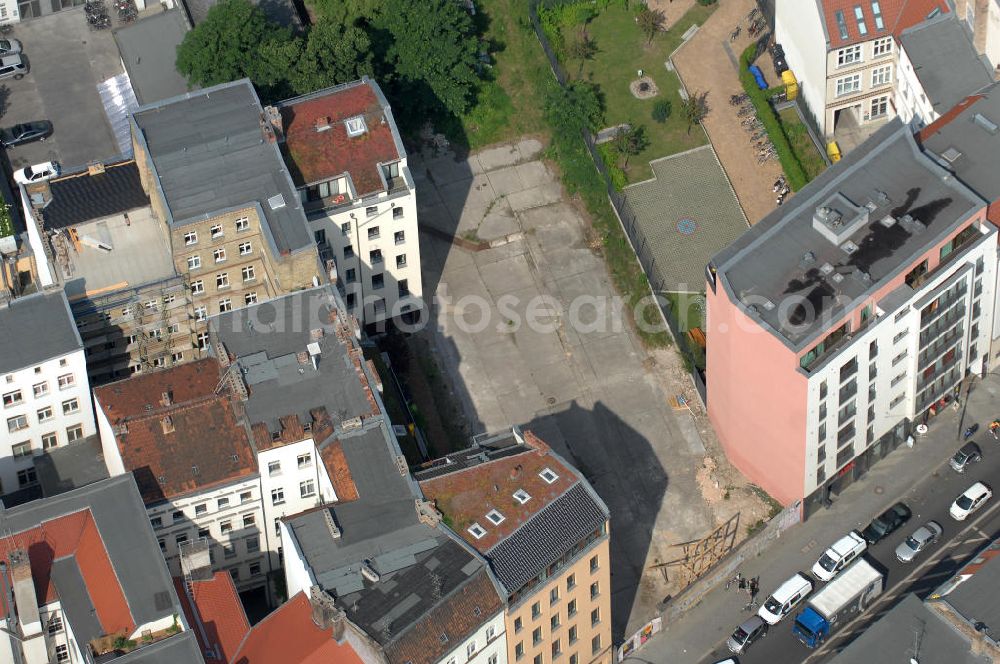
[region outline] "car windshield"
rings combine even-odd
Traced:
[[[966,495],[962,495],[957,499],[956,503],[962,510],[968,509],[972,506],[973,502],[971,498]]]
[[[884,521],[880,517],[873,520],[870,525],[869,528],[877,534],[881,535],[885,533],[888,528],[888,523]]]
[[[828,554],[824,553],[822,557],[819,559],[818,563],[821,568],[829,572],[832,572],[836,564],[836,563]]]
[[[771,613],[776,615],[780,614],[781,604],[772,596],[767,599],[764,605],[764,608]]]
[[[732,636],[735,641],[740,644],[743,644],[746,640],[749,634],[739,626],[735,631]]]
[[[963,465],[968,457],[964,452],[960,451],[954,455],[954,461],[959,465]]]
[[[920,546],[919,542],[912,536],[909,536],[905,541],[906,546],[915,552],[919,550]]]
[[[29,167],[25,167],[24,171],[25,177],[29,179],[33,177],[34,173],[31,166],[27,166]]]

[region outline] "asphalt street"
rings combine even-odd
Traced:
[[[805,606],[804,602],[782,621],[770,628],[768,635],[739,656],[739,664],[809,663],[814,664],[828,660],[847,645],[870,624],[908,593],[915,593],[923,599],[951,576],[991,540],[1000,535],[1000,496],[995,496],[963,522],[956,521],[948,515],[951,502],[976,481],[981,481],[994,488],[992,481],[1000,472],[1000,444],[987,433],[974,437],[983,451],[983,460],[962,474],[955,473],[944,460],[933,472],[900,498],[913,512],[910,521],[866,552],[865,557],[886,574],[885,589],[876,603],[850,623],[841,626],[824,645],[814,651],[805,647],[791,633],[794,616]],[[894,554],[896,547],[916,528],[930,520],[936,521],[944,530],[940,540],[920,553],[911,564],[899,563]],[[830,532],[828,541],[822,542],[812,551],[815,558],[844,533]],[[768,578],[785,579],[797,572],[809,573],[807,569],[772,570]],[[718,648],[705,662],[715,662],[732,656],[721,642]],[[758,601],[763,601],[774,588],[763,579]],[[746,603],[747,597],[733,589],[733,602]],[[814,593],[824,585],[814,579]]]

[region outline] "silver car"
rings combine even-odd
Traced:
[[[735,654],[741,654],[753,643],[757,640],[766,636],[768,629],[768,625],[758,616],[754,616],[738,626],[727,641],[727,646],[730,651]]]
[[[906,563],[910,562],[923,550],[937,541],[942,534],[943,530],[941,526],[935,521],[930,521],[917,529],[898,546],[895,551],[897,559],[901,562]]]

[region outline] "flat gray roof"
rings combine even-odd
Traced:
[[[969,32],[954,12],[948,12],[903,31],[900,40],[914,71],[934,109],[941,115],[967,96],[993,82],[993,75],[973,46]]]
[[[731,299],[794,350],[804,349],[837,318],[887,281],[911,266],[915,258],[954,232],[985,203],[918,149],[911,132],[897,119],[878,130],[869,140],[819,176],[783,206],[772,212],[726,249],[712,259],[718,275],[718,286],[726,289]]]
[[[70,309],[66,295],[62,289],[45,291],[14,299],[0,309],[0,337],[4,343],[4,352],[0,353],[0,373],[7,373],[31,366],[82,348],[83,344]]]
[[[121,588],[136,624],[144,624],[182,613],[179,602],[132,475],[127,473],[58,495],[0,511],[0,530],[9,536],[37,527],[45,522],[87,509],[91,512]],[[72,586],[71,569],[65,577]]]
[[[84,439],[47,450],[41,455],[35,458],[35,465],[40,485],[45,496],[52,496],[108,478],[109,474],[104,459],[99,435],[95,434]]]
[[[278,254],[312,247],[313,242],[300,201],[277,145],[264,140],[261,124],[262,108],[250,81],[244,79],[175,97],[140,108],[133,116],[149,154],[173,224],[206,219],[226,211],[258,204],[266,222]]]
[[[930,609],[913,594],[908,594],[878,621],[868,627],[851,644],[830,660],[828,664],[909,664],[914,657],[922,664],[985,664],[993,660],[989,656],[974,656],[969,649],[969,642],[964,638],[936,612]],[[919,634],[919,654],[913,651]]]
[[[291,294],[256,305],[213,317],[211,324],[229,354],[235,356],[249,393],[245,408],[250,423],[265,422],[272,432],[280,430],[279,418],[296,413],[304,424],[312,421],[310,410],[323,407],[335,423],[370,413],[372,408],[346,346],[337,337],[330,317],[336,313],[337,300],[329,286]],[[307,352],[307,345],[315,342],[319,348],[315,370],[312,363],[300,364],[296,355]],[[323,337],[313,339],[311,330],[324,329]]]
[[[993,556],[986,562],[970,577],[942,598],[971,623],[982,622],[987,625],[991,634],[1000,633],[1000,604],[997,600],[997,595],[1000,590],[1000,556]]]
[[[139,104],[149,104],[183,94],[189,90],[187,82],[177,71],[175,66],[176,50],[189,30],[188,20],[182,9],[172,9],[141,19],[112,32]]]
[[[1000,83],[995,83],[977,93],[950,121],[935,123],[932,127],[921,132],[922,144],[937,157],[939,163],[986,200],[992,203],[1000,198],[1000,179],[996,176],[1000,168],[1000,96]]]

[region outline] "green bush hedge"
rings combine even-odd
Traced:
[[[740,56],[740,80],[754,107],[757,115],[775,148],[790,188],[794,191],[798,191],[807,184],[809,180],[786,136],[781,122],[769,101],[770,97],[781,90],[783,86],[760,91],[753,75],[748,71],[757,48],[754,42]]]

